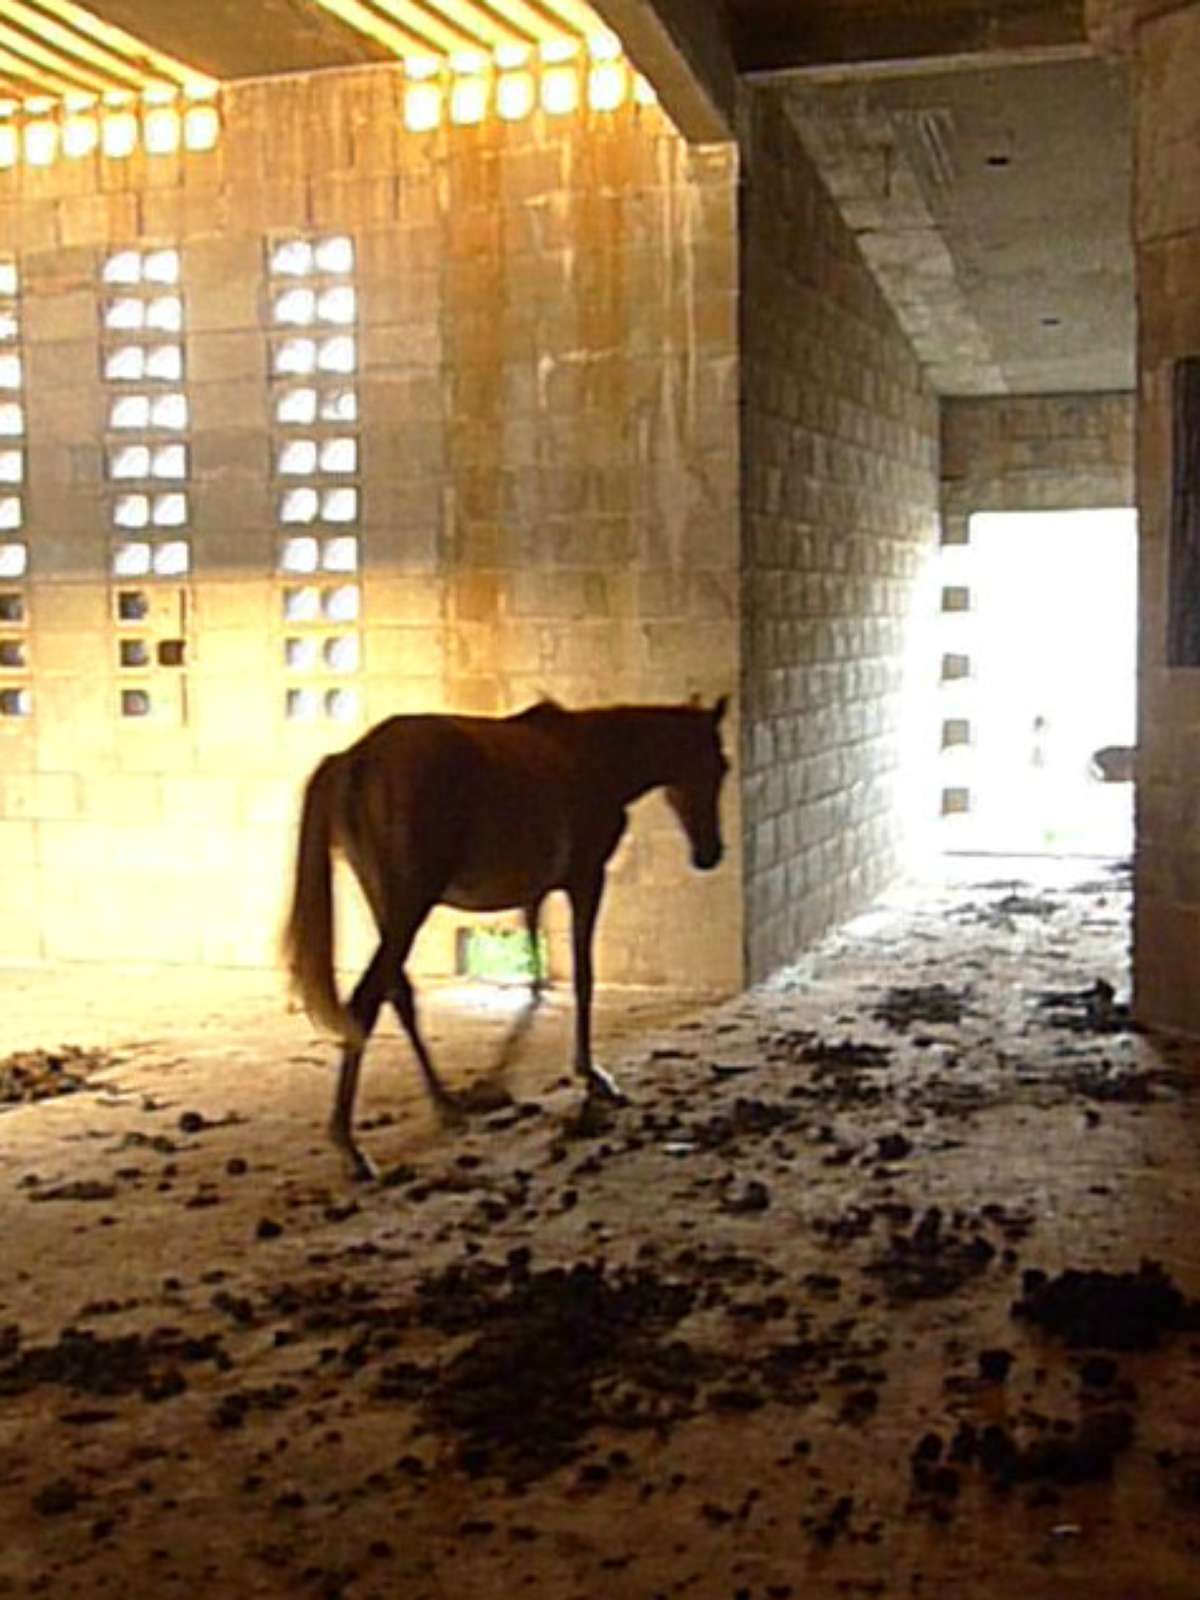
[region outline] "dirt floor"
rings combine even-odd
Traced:
[[[1112,863],[957,862],[940,881],[902,889],[766,987],[707,1011],[682,996],[605,993],[598,1022],[601,1055],[631,1093],[630,1106],[592,1118],[567,1075],[570,1001],[557,991],[516,1059],[510,1108],[446,1132],[425,1104],[403,1040],[384,1032],[368,1059],[359,1127],[385,1181],[355,1186],[324,1138],[334,1058],[266,978],[80,971],[0,973],[0,1192],[6,1253],[0,1288],[0,1596],[312,1596],[324,1600],[657,1600],[824,1600],[824,1596],[1006,1600],[1197,1600],[1200,1581],[1200,1056],[1132,1032],[1127,1014],[1128,876]],[[484,1075],[514,1014],[512,993],[442,988],[425,1007],[439,1059],[460,1085]]]

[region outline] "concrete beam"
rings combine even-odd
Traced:
[[[893,0],[815,0],[798,7],[792,0],[734,0],[730,8],[733,50],[738,70],[747,74],[841,75],[907,67],[957,67],[972,61],[1054,59],[1088,50],[1087,0],[936,0],[916,7]]]
[[[593,8],[620,38],[630,59],[655,89],[663,106],[684,138],[696,143],[726,142],[734,138],[737,90],[736,69],[721,7],[697,4],[695,0],[592,0]]]

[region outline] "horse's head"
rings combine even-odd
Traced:
[[[696,704],[689,706],[679,749],[679,760],[673,780],[665,789],[666,798],[680,820],[691,844],[693,864],[699,869],[708,870],[717,866],[723,854],[719,815],[719,799],[722,782],[729,767],[721,746],[719,728],[728,706],[728,696],[721,696],[711,710]]]

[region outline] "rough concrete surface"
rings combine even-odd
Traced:
[[[387,1181],[353,1186],[324,1139],[333,1054],[260,978],[69,971],[4,973],[0,1179],[7,1261],[0,1285],[0,1594],[377,1597],[732,1598],[950,1596],[982,1600],[1184,1600],[1200,1591],[1200,1284],[1195,1053],[1139,1037],[1127,1016],[1128,876],[1110,863],[968,862],[890,897],[769,984],[716,1009],[678,995],[604,994],[598,1041],[632,1103],[593,1119],[564,1073],[571,1007],[559,991],[536,1021],[511,1071],[512,1108],[443,1131],[423,1103],[403,1041],[385,1032],[368,1057],[360,1128]],[[495,991],[444,989],[426,998],[432,1043],[457,1082],[475,1081],[494,1059],[515,1001]]]

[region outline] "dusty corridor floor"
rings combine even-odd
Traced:
[[[10,1092],[79,1073],[83,1089],[0,1112],[0,1595],[317,1597],[321,1600],[656,1600],[822,1600],[833,1596],[973,1600],[1195,1600],[1200,1594],[1200,1068],[1195,1051],[1143,1038],[1127,1026],[1128,878],[1112,863],[957,862],[936,882],[902,888],[769,985],[714,1009],[671,995],[606,993],[599,1018],[600,1053],[631,1094],[630,1106],[590,1119],[566,1074],[570,1000],[559,991],[536,1021],[511,1074],[512,1107],[446,1132],[424,1104],[403,1040],[385,1032],[368,1058],[359,1127],[386,1180],[368,1188],[346,1180],[323,1136],[334,1057],[263,978],[61,972],[0,973],[0,1071]],[[436,1051],[460,1084],[485,1072],[511,1016],[511,995],[445,988],[425,1008]]]

